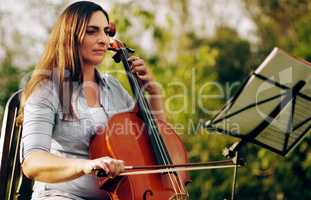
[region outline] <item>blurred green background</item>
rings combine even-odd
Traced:
[[[233,94],[250,72],[257,67],[274,47],[278,46],[293,55],[311,61],[311,0],[182,0],[178,1],[162,0],[130,1],[98,1],[109,11],[111,20],[117,24],[117,37],[136,50],[136,54],[145,59],[156,79],[163,88],[166,108],[169,121],[179,132],[188,150],[191,162],[223,160],[222,149],[237,140],[228,136],[210,133],[200,128],[200,124],[210,119]],[[2,0],[0,10],[0,116],[2,117],[5,104],[9,96],[24,84],[41,52],[53,24],[65,5],[73,1],[57,0],[38,0],[16,1]],[[241,152],[247,161],[247,166],[239,169],[237,199],[311,199],[311,153],[310,149],[311,139],[309,132],[307,136],[302,142],[288,157],[284,158],[254,145],[249,145]],[[232,169],[189,172],[193,181],[188,187],[191,199],[209,199],[216,200],[229,199],[232,179]],[[114,73],[128,89],[125,77],[120,73],[122,66],[113,63],[108,54],[99,70]]]

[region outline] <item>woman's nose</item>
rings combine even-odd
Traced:
[[[109,43],[109,38],[107,34],[103,31],[99,34],[98,41],[98,43],[102,43],[107,44]]]

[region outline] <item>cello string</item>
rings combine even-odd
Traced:
[[[157,143],[159,143],[161,148],[163,148],[163,153],[166,157],[170,156],[165,154],[168,151],[165,151],[163,145],[164,145],[162,139],[161,141],[161,136],[160,136],[158,127],[156,123],[155,122],[154,117],[152,113],[149,113],[149,111],[152,112],[150,108],[151,107],[149,102],[145,100],[144,95],[141,93],[144,91],[140,90],[138,91],[140,92],[139,94],[143,100],[142,102],[146,105],[143,106],[147,108],[144,109],[148,111],[148,116],[146,117],[150,118],[152,118],[148,120],[152,123],[153,131],[155,132],[154,134],[156,138],[154,139],[158,140]],[[171,175],[173,176],[172,185],[176,184],[178,188],[179,191],[184,193],[188,195],[188,191],[187,193],[184,186],[182,183],[182,181],[180,176],[177,171],[176,174],[174,173]],[[170,164],[171,164],[169,161],[168,157],[167,159],[167,163]],[[137,79],[138,84],[139,86],[139,83]],[[173,183],[174,180],[175,183]],[[171,174],[170,172],[169,174]]]
[[[139,83],[133,73],[128,72],[132,77],[132,81],[134,85],[137,89],[138,94],[137,92],[138,97],[136,98],[140,98],[140,102],[144,105],[142,105],[144,110],[149,122],[152,124],[150,127],[155,140],[160,151],[160,155],[163,160],[164,163],[166,164],[170,164],[169,161],[168,157],[165,152],[163,145],[157,131],[153,130],[157,127],[156,126],[154,123],[154,120],[149,112],[150,108],[142,93],[142,91],[139,85]],[[175,186],[171,173],[168,173],[169,177],[175,192],[177,194],[176,186]],[[177,184],[179,192],[183,190],[179,188],[179,184]],[[130,68],[127,65],[128,69]],[[127,60],[126,63],[127,64],[128,64]]]
[[[177,186],[182,188],[178,188],[179,190],[188,195],[188,193],[185,189],[182,183],[182,181],[180,175],[179,176],[177,171],[176,174],[177,172],[176,177],[174,173],[172,176],[176,178],[172,180],[175,180]],[[155,124],[153,115],[151,113],[147,113],[150,115],[151,120],[148,120],[153,123],[152,127],[155,127],[155,131],[158,133],[155,133],[155,136],[160,137],[158,138],[157,139],[161,145],[161,146],[163,145],[161,141],[160,134],[158,134],[159,130],[156,128],[158,127],[157,124]],[[151,111],[150,107],[151,107],[148,101],[146,101],[143,95],[144,94],[140,94],[144,100],[143,103],[147,105],[143,105],[149,109],[147,109],[145,110]],[[165,155],[165,150],[163,150],[164,152]],[[140,91],[142,92],[141,89]],[[169,160],[168,158],[167,160]],[[173,182],[172,184],[174,184]]]
[[[169,163],[168,160],[166,153],[164,153],[164,150],[163,145],[158,137],[160,137],[156,134],[154,134],[155,133],[154,128],[154,126],[148,126],[152,129],[149,131],[153,132],[153,134],[156,145],[160,148],[158,149],[160,152],[160,156],[164,163]],[[121,59],[124,59],[125,57],[125,61],[124,63],[127,69],[126,70],[128,74],[129,75],[133,75],[130,71],[129,64],[127,60],[128,56],[128,51],[124,46],[118,45],[119,46],[117,51],[119,51],[119,53],[121,49]],[[134,85],[138,90],[137,89],[138,95],[137,93],[138,97],[136,98],[140,98],[142,103],[146,110],[147,106],[143,104],[146,104],[143,97],[142,99],[142,96],[141,91],[137,85],[139,85],[136,78],[128,76],[131,78]],[[171,182],[176,195],[177,193],[176,188],[173,182],[171,175],[171,173],[168,173],[170,181],[172,181]],[[149,118],[149,120],[153,125],[154,121],[152,120],[151,122],[149,117],[150,113],[144,113],[148,115],[144,117],[146,117]],[[178,189],[180,190],[179,187]]]
[[[140,88],[139,83],[135,76],[131,73],[129,72],[130,76],[131,75],[133,76],[131,77],[134,84],[137,89],[138,94],[137,94],[139,99],[140,97],[140,103],[141,101],[143,105],[142,105],[149,122],[151,122],[152,126],[148,126],[150,127],[152,132],[153,132],[154,139],[156,140],[157,145],[159,148],[163,161],[169,164],[169,160],[167,156],[167,155],[164,154],[165,151],[163,146],[161,143],[160,139],[156,133],[156,131],[154,130],[156,126],[154,123],[154,121],[152,118],[150,113],[148,112],[150,109],[148,106]]]
[[[153,123],[155,121],[152,119],[150,119],[151,117],[149,112],[147,111],[150,110],[147,105],[139,85],[138,81],[134,75],[132,73],[128,72],[132,77],[133,85],[134,83],[135,87],[139,89],[137,95],[139,96],[136,98],[140,98],[140,102],[142,102],[143,106],[142,104],[144,110],[149,122]],[[157,144],[155,144],[159,147],[160,153],[160,155],[164,162],[164,164],[170,164],[168,160],[168,158],[164,151],[163,143],[162,145],[160,139],[154,129],[155,128],[155,124],[154,123],[151,127],[149,126],[150,127],[155,140]],[[172,177],[171,173],[168,173],[168,175],[172,184],[175,194],[177,194],[177,190]],[[182,191],[180,190],[182,189],[178,188],[179,191]]]
[[[143,104],[147,119],[148,118],[149,118],[148,121],[152,123],[151,127],[152,127],[153,134],[155,137],[156,142],[158,146],[160,149],[161,156],[164,162],[167,164],[171,164],[169,162],[168,155],[166,155],[160,136],[159,136],[156,124],[154,122],[154,118],[153,118],[151,113],[149,113],[150,109],[150,107],[149,102],[146,101],[142,93],[142,90],[138,90],[138,95],[140,99]],[[183,186],[182,182],[179,176],[177,174],[177,180],[175,174],[171,175],[171,173],[168,173],[173,186],[176,194],[175,184],[176,185],[177,185],[179,191],[182,192],[186,193],[184,187],[180,188],[182,186]],[[139,85],[138,80],[135,78],[133,78],[135,86],[138,88],[141,88],[136,85]],[[173,176],[174,178],[170,177]],[[165,159],[163,159],[164,156]],[[179,185],[178,183],[179,181]]]
[[[164,154],[165,151],[163,145],[162,145],[159,137],[155,130],[154,130],[156,126],[155,127],[154,121],[150,115],[150,113],[148,112],[150,109],[147,104],[145,99],[140,88],[139,83],[135,76],[132,73],[128,72],[132,79],[133,83],[137,89],[137,95],[140,100],[140,101],[142,104],[143,109],[145,112],[143,113],[145,113],[148,120],[151,124],[152,125],[148,127],[152,128],[149,130],[153,132],[152,135],[153,135],[155,140],[156,140],[157,145],[159,148],[161,155],[161,157],[166,164],[169,164],[169,160],[167,156],[167,155]]]
[[[171,164],[167,154],[167,151],[164,149],[163,142],[160,137],[159,131],[157,128],[156,124],[154,124],[154,119],[151,113],[149,113],[150,109],[150,107],[149,102],[146,101],[143,94],[138,81],[136,77],[132,76],[132,81],[137,90],[138,94],[137,94],[140,99],[140,102],[144,105],[140,105],[144,107],[146,118],[147,116],[148,122],[151,123],[151,127],[149,123],[149,128],[152,133],[157,146],[160,152],[160,155],[164,163]],[[178,180],[176,180],[176,178],[175,174],[172,175],[174,178],[171,177],[171,173],[168,173],[173,187],[174,188],[175,194],[177,194],[173,180],[177,181],[177,186],[179,191],[184,191],[182,192],[186,193],[181,180],[177,173]],[[126,48],[125,49],[123,48],[122,52],[126,59],[127,57],[128,59],[128,52]],[[125,61],[125,62],[127,69],[130,69],[127,59]],[[132,75],[134,75],[129,71],[128,73]],[[182,189],[179,187],[182,186]],[[179,180],[180,184],[178,184]]]
[[[137,79],[134,75],[135,74],[131,73],[128,61],[127,62],[127,58],[125,62],[127,66],[129,75],[131,75],[131,76],[133,83],[137,89],[138,94],[137,94],[139,99],[140,97],[140,102],[142,102],[146,116],[148,119],[148,121],[152,123],[152,126],[148,126],[150,127],[152,132],[153,132],[154,140],[155,138],[158,148],[159,148],[161,157],[165,163],[169,164],[169,160],[166,154],[164,148],[162,143],[161,145],[161,140],[158,135],[157,132],[159,132],[154,130],[156,126],[154,123],[154,121],[151,116],[151,115],[148,111],[150,110],[142,92],[140,85]],[[126,48],[123,48],[122,52],[123,52],[125,57],[128,58],[128,52]]]

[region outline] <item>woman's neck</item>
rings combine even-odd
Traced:
[[[95,79],[95,67],[93,66],[84,66],[83,69],[83,85],[84,95],[86,99],[87,105],[90,107],[98,107],[100,106],[99,89]]]
[[[93,66],[84,66],[83,69],[83,81],[95,81],[95,67]]]

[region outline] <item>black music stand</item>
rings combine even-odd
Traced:
[[[223,153],[226,157],[239,159],[239,152],[241,148],[250,142],[259,145],[280,155],[285,156],[298,145],[307,134],[311,127],[311,83],[311,63],[293,58],[280,49],[275,48],[255,72],[252,72],[237,93],[212,120],[206,122],[204,126],[209,130],[218,132],[240,138],[239,142],[233,144],[230,148],[226,148]],[[235,198],[235,192],[237,173],[237,165],[234,170],[231,199]]]

